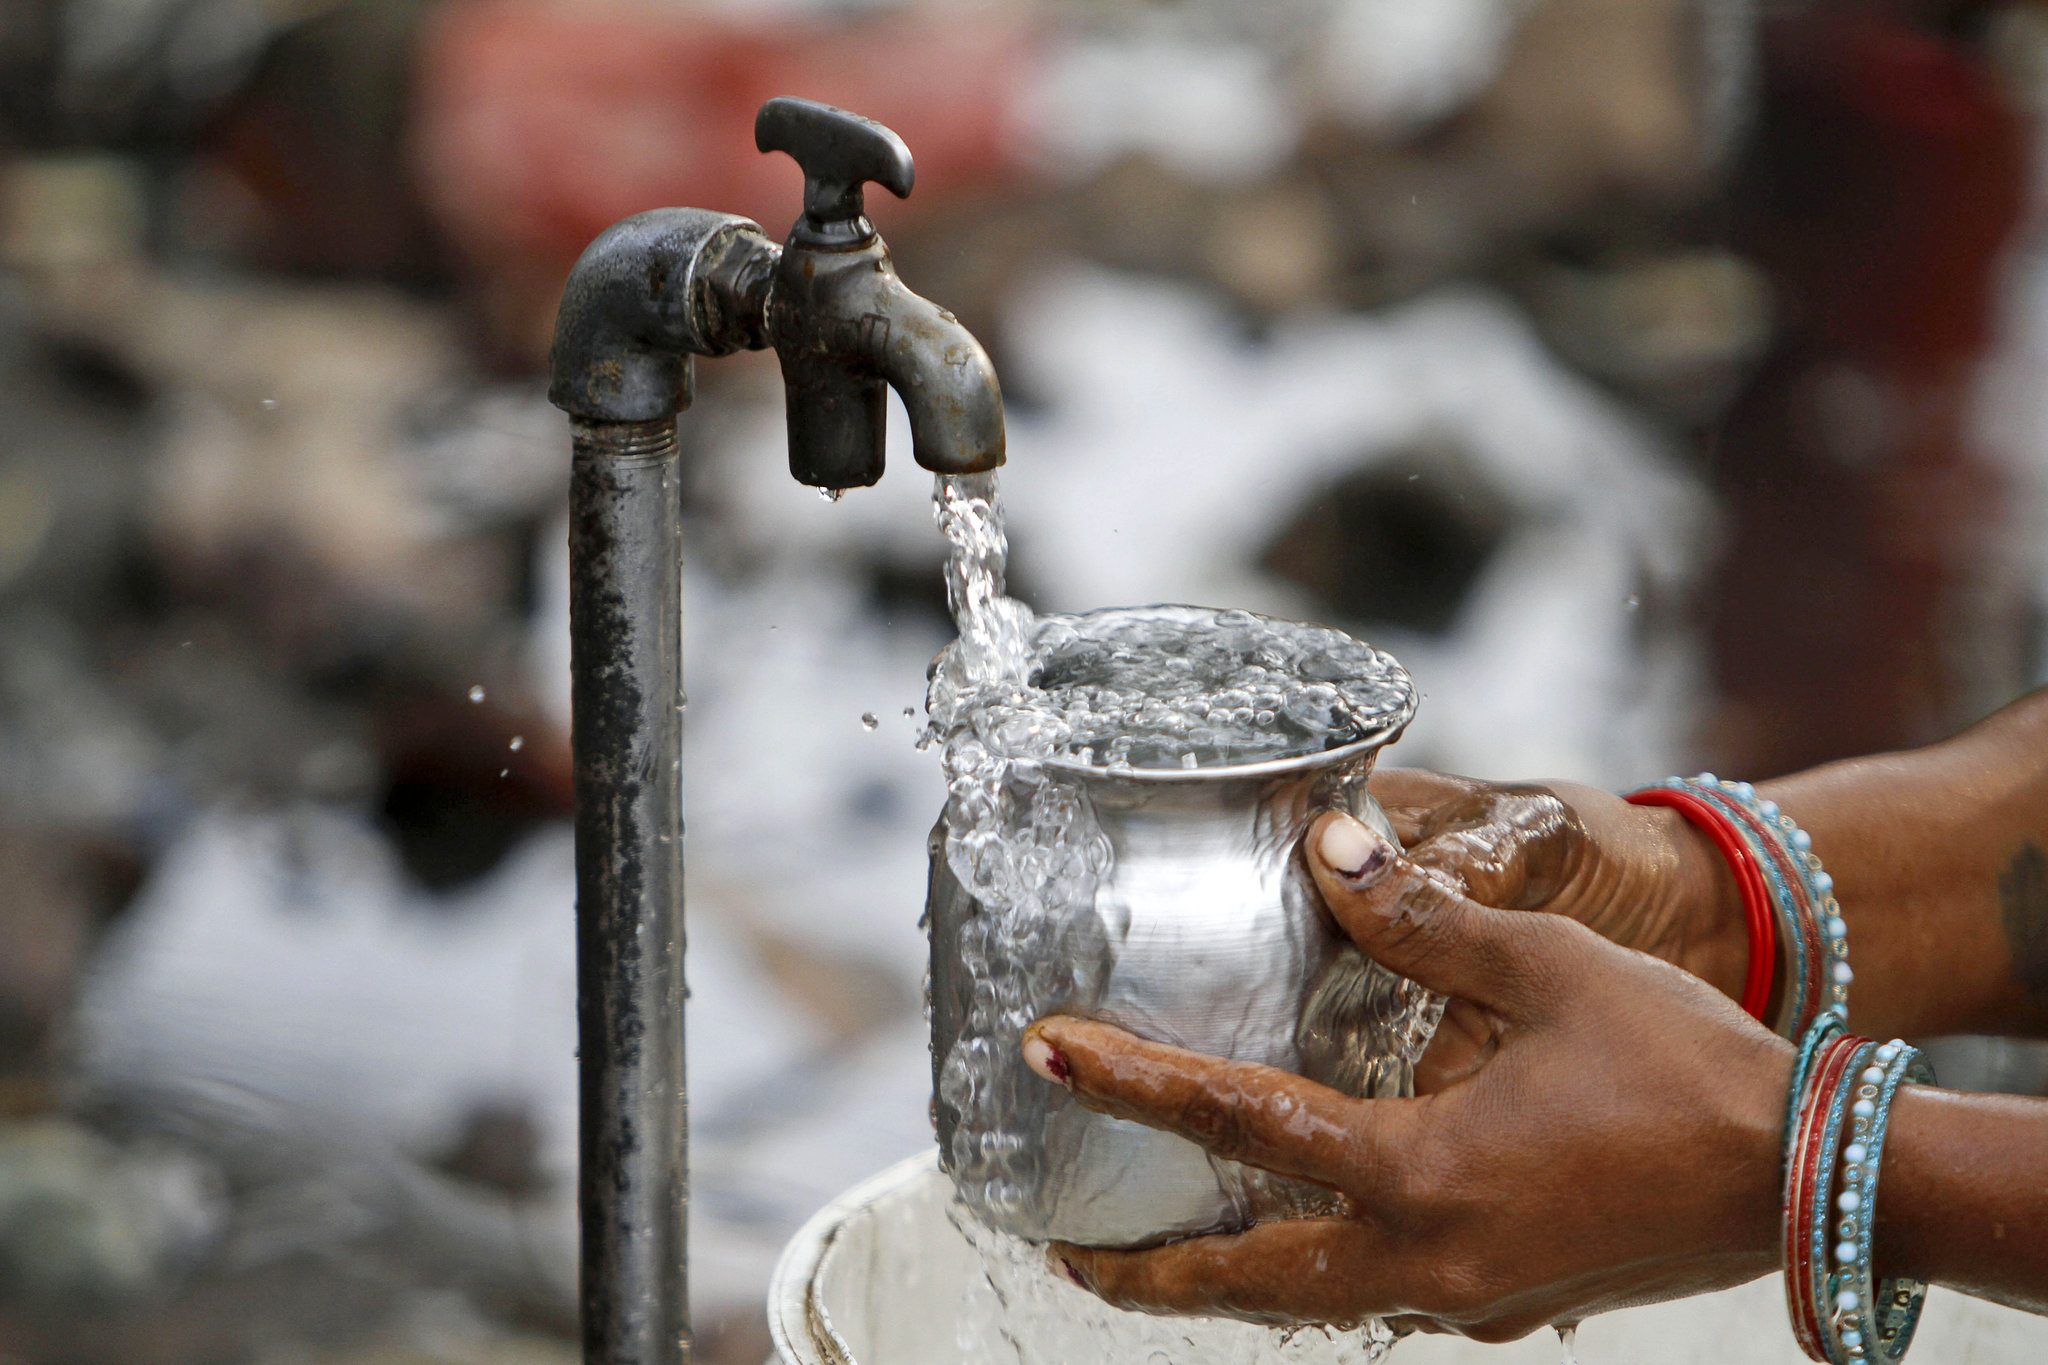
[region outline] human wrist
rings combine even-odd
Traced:
[[[1825,1008],[1846,1013],[1848,987],[1854,976],[1847,959],[1847,926],[1833,891],[1834,881],[1812,849],[1812,838],[1775,801],[1748,784],[1704,773],[1692,778],[1675,778],[1628,794],[1630,803],[1673,806],[1691,818],[1723,853],[1737,883],[1751,948],[1740,1001],[1744,1010],[1788,1037],[1800,1035]]]
[[[2033,1097],[1976,1094],[1918,1086],[1902,1089],[1894,1105],[1875,1229],[1875,1257],[1881,1275],[1910,1277],[2038,1313],[2048,1313],[2048,1186],[2038,1179],[2040,1155],[2048,1128],[2048,1104]]]
[[[1673,941],[1670,960],[1734,1000],[1743,993],[1751,947],[1741,888],[1726,857],[1700,828],[1673,808],[1644,808],[1642,814],[1651,822],[1675,860],[1674,875],[1669,879]]]
[[[1966,1132],[1996,1130],[1996,1115],[1989,1121],[1957,1092],[1910,1086],[1894,1102],[1884,1198],[1880,1203],[1874,1228],[1876,1258],[1883,1273],[1977,1289],[1983,1277],[1976,1253],[1984,1245],[1983,1227],[1999,1229],[1990,1242],[2004,1241],[2003,1222],[2013,1217],[1987,1189],[2000,1187],[1954,1158],[1971,1147]]]
[[[1737,1200],[1729,1212],[1730,1244],[1762,1262],[1766,1271],[1781,1268],[1785,1108],[1796,1052],[1788,1042],[1774,1036],[1754,1036],[1754,1060],[1742,1069],[1743,1095],[1741,1107],[1726,1126],[1740,1134],[1744,1159],[1730,1166],[1744,1176],[1730,1187]]]

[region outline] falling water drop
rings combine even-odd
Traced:
[[[523,735],[515,735],[510,738],[508,747],[511,751],[516,752],[522,750],[525,744],[525,739]]]
[[[818,492],[823,500],[828,503],[837,503],[843,498],[845,490],[837,488],[819,488]]]
[[[867,730],[872,731],[876,729],[879,723],[877,715],[872,712],[864,712],[861,717],[861,724]]]
[[[470,687],[467,694],[468,700],[473,703],[482,703],[486,697],[485,688],[480,684],[475,684]]]
[[[1639,594],[1630,594],[1624,600],[1624,605],[1627,609],[1632,610],[1639,608],[1641,601]]]

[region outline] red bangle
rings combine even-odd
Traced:
[[[1749,942],[1749,956],[1740,1008],[1761,1022],[1767,1010],[1776,967],[1776,938],[1774,914],[1766,882],[1739,833],[1725,815],[1700,798],[1680,790],[1660,787],[1636,791],[1625,798],[1634,805],[1671,807],[1708,835],[1729,863],[1741,892]]]
[[[1827,1365],[1823,1320],[1830,1307],[1815,1300],[1815,1284],[1812,1212],[1817,1197],[1833,1173],[1821,1169],[1827,1113],[1835,1090],[1857,1054],[1871,1040],[1843,1033],[1827,1042],[1817,1056],[1803,1093],[1790,1098],[1796,1109],[1793,1142],[1788,1152],[1783,1229],[1784,1275],[1789,1314],[1797,1342],[1812,1360]],[[1830,1239],[1823,1239],[1823,1255]]]

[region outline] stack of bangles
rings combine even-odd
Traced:
[[[1932,1070],[1918,1051],[1897,1038],[1883,1045],[1847,1032],[1847,929],[1829,877],[1804,832],[1771,801],[1759,799],[1751,785],[1705,775],[1671,780],[1628,794],[1633,804],[1671,807],[1704,832],[1726,857],[1741,891],[1751,951],[1740,1004],[1753,1017],[1764,1020],[1781,965],[1785,984],[1772,1025],[1799,1045],[1786,1110],[1783,1245],[1787,1302],[1795,1337],[1810,1359],[1832,1365],[1867,1365],[1900,1360],[1911,1341],[1926,1290],[1915,1280],[1875,1280],[1871,1256],[1879,1169],[1892,1104],[1901,1084],[1933,1082]]]

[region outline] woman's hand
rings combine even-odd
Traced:
[[[1512,913],[1483,904],[1346,816],[1325,816],[1308,836],[1309,862],[1329,908],[1365,952],[1388,967],[1463,1002],[1467,1027],[1484,1038],[1457,1076],[1431,1081],[1415,1099],[1359,1101],[1278,1069],[1220,1060],[1137,1038],[1108,1024],[1058,1016],[1037,1022],[1024,1040],[1026,1061],[1090,1108],[1185,1136],[1220,1156],[1323,1185],[1346,1197],[1344,1215],[1278,1222],[1134,1252],[1055,1246],[1067,1272],[1114,1304],[1153,1312],[1215,1314],[1265,1323],[1355,1323],[1370,1316],[1497,1341],[1615,1307],[1737,1285],[1776,1266],[1779,1140],[1791,1050],[1701,981],[1560,916]],[[1524,866],[1464,879],[1472,889],[1536,888],[1539,903],[1569,891],[1576,859],[1592,857],[1582,835],[1515,840]],[[1556,868],[1528,854],[1562,846],[1569,856]]]
[[[1576,920],[1608,939],[1683,967],[1733,998],[1741,994],[1749,944],[1738,889],[1723,857],[1708,839],[1673,809],[1637,806],[1596,788],[1564,783],[1495,784],[1422,770],[1393,769],[1375,773],[1369,786],[1391,819],[1413,865],[1446,875],[1470,896],[1489,907],[1554,912]]]

